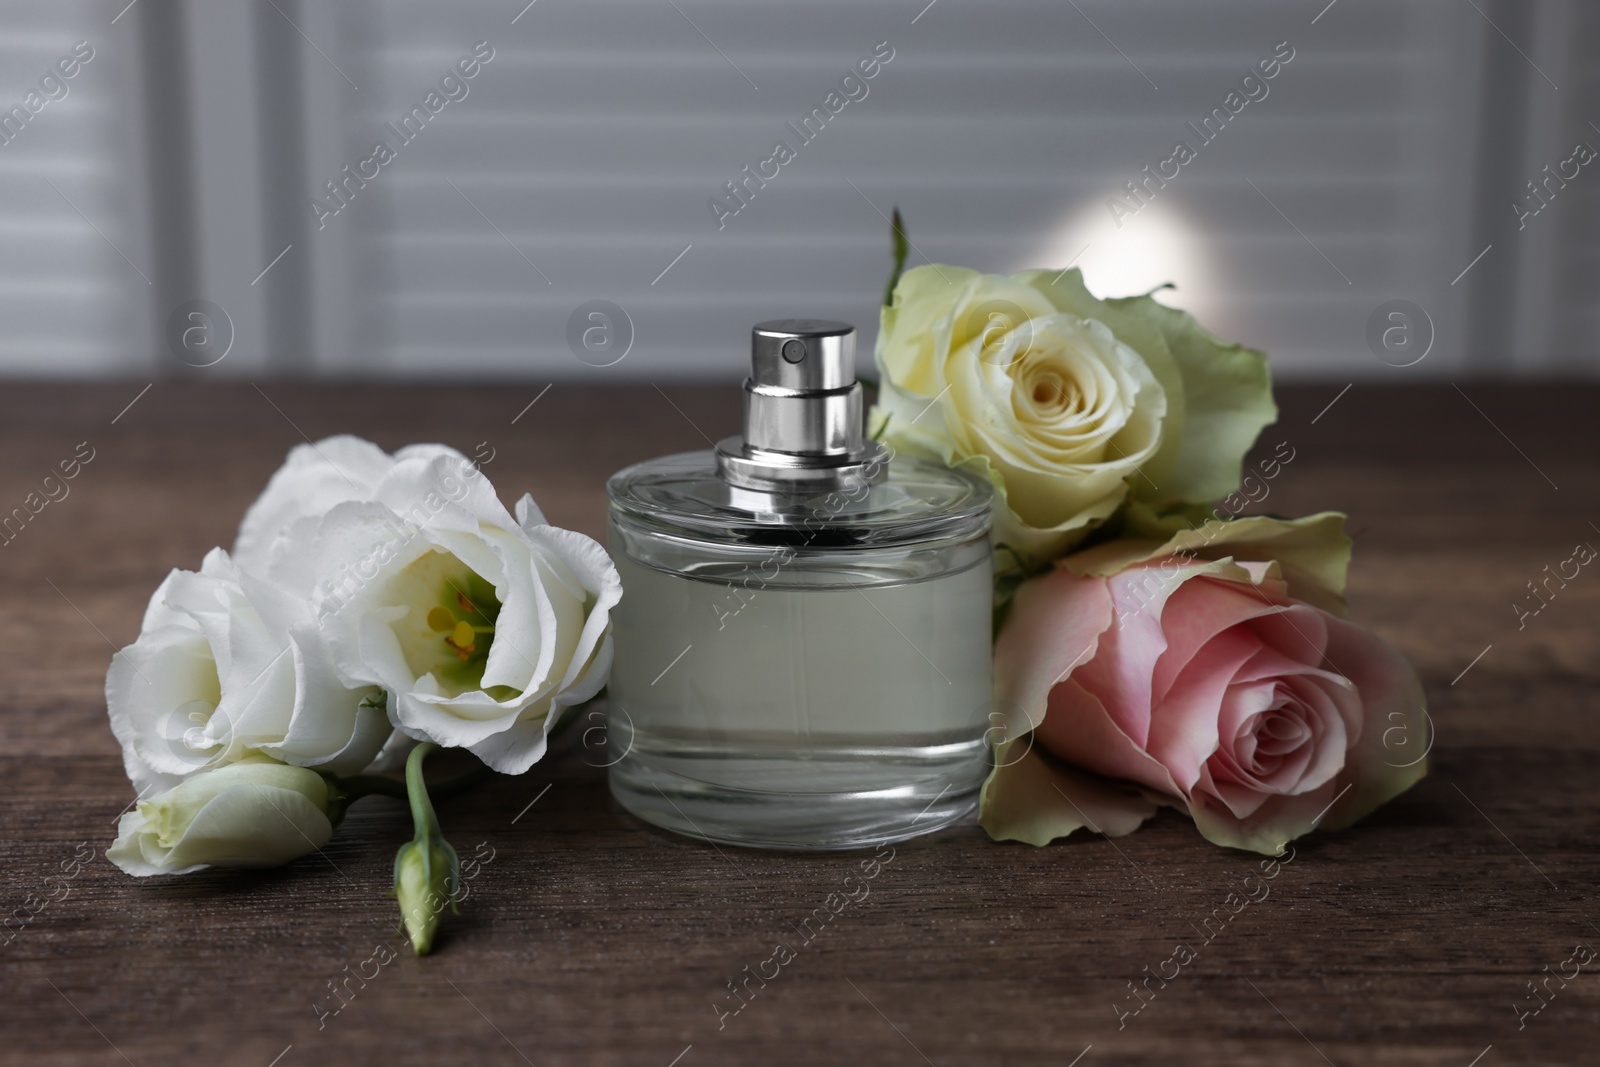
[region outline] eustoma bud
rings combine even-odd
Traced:
[[[257,754],[231,764],[194,774],[173,789],[138,803],[136,810],[120,817],[118,838],[106,854],[120,869],[137,876],[184,873],[206,866],[237,867],[266,867],[279,865],[320,848],[332,835],[333,823],[329,816],[331,793],[323,777],[312,770],[283,764]]]
[[[402,926],[418,955],[430,953],[442,910],[448,904],[455,910],[454,900],[459,887],[459,859],[454,849],[442,836],[423,778],[422,763],[427,754],[439,746],[425,742],[414,749],[407,760],[407,787],[415,828],[414,839],[399,849],[395,862],[395,893],[401,912]]]

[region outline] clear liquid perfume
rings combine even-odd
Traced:
[[[863,435],[862,389],[854,374],[854,329],[845,323],[780,319],[753,328],[753,369],[744,386],[744,434],[721,441],[714,450],[663,457],[627,468],[610,478],[610,546],[625,593],[614,615],[615,662],[609,686],[609,744],[626,753],[610,770],[611,793],[630,811],[655,825],[713,841],[767,848],[836,849],[871,846],[936,830],[970,812],[989,765],[991,651],[990,487],[980,479],[933,464],[896,457]]]

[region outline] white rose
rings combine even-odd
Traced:
[[[320,767],[335,774],[355,774],[370,764],[393,731],[379,707],[369,706],[379,695],[372,687],[348,686],[338,677],[307,603],[238,570],[225,551],[216,548],[205,557],[200,572],[173,570],[151,597],[137,641],[116,653],[106,679],[106,700],[112,728],[122,747],[127,774],[140,793],[171,788],[188,775],[260,752],[291,764]]]
[[[513,520],[484,476],[456,452],[402,452],[364,500],[338,503],[320,517],[298,519],[275,542],[269,565],[270,579],[311,602],[336,666],[347,683],[382,686],[390,720],[409,737],[471,750],[496,771],[520,774],[544,754],[548,732],[563,709],[593,697],[606,683],[612,658],[609,612],[621,597],[621,582],[604,548],[588,537],[548,525],[530,497],[524,496]],[[284,491],[292,491],[294,475],[280,472]]]
[[[131,875],[184,874],[208,866],[251,868],[277,866],[322,847],[332,836],[333,826],[329,817],[330,791],[318,773],[252,755],[240,761],[195,774],[167,792],[139,802],[136,810],[120,817],[117,839],[106,854],[119,868]]]

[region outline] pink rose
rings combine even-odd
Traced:
[[[1385,641],[1292,594],[1280,564],[1166,555],[1109,574],[1073,573],[1073,561],[1020,587],[996,647],[996,675],[1001,703],[1033,729],[1032,750],[1004,749],[985,795],[984,824],[994,836],[1043,842],[1082,826],[1126,833],[1154,811],[1156,798],[1134,796],[1065,769],[1057,761],[1141,786],[1188,810],[1202,834],[1215,843],[1272,854],[1318,825],[1347,826],[1406,789],[1425,773],[1426,715],[1419,679],[1407,661]]]

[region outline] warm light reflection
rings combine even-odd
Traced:
[[[1216,292],[1214,271],[1196,234],[1176,209],[1158,199],[1116,224],[1102,201],[1076,211],[1052,230],[1047,242],[1023,268],[1061,269],[1069,265],[1080,267],[1089,291],[1102,298],[1139,294],[1169,282],[1178,288],[1157,294],[1157,299],[1171,306],[1183,307],[1205,322]]]

